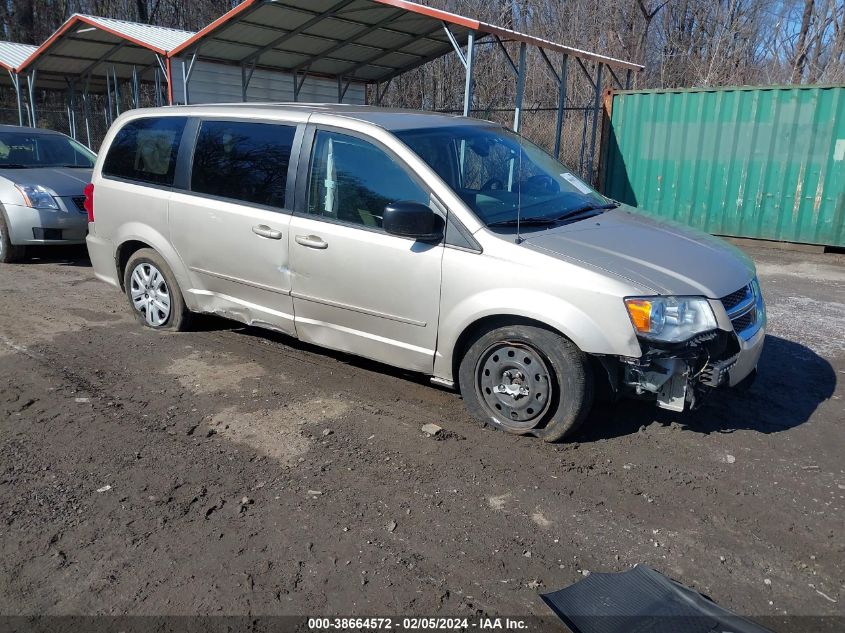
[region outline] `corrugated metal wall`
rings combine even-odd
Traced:
[[[197,60],[188,83],[191,104],[241,102],[241,70],[239,66],[202,61]],[[293,89],[293,80],[290,74],[260,69],[256,69],[251,79],[247,93],[248,101],[265,102],[290,102],[294,100]],[[336,80],[307,76],[299,94],[299,102],[336,103],[338,92]],[[354,104],[363,104],[365,100],[365,86],[360,83],[353,83],[349,87],[344,97],[343,103]],[[180,103],[184,101],[181,60],[173,59],[174,98]]]
[[[845,246],[845,87],[790,87],[782,88],[740,88],[709,90],[623,92],[613,95],[611,114],[603,141],[602,184],[606,195],[642,209],[646,213],[680,221],[714,234],[816,244]]]

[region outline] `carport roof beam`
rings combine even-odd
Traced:
[[[341,9],[355,1],[356,0],[342,0],[342,1],[323,12],[316,15],[311,19],[292,30],[286,32],[260,48],[243,59],[242,63],[249,63],[259,59],[262,54],[267,51],[275,48],[290,39],[298,35],[325,18],[335,14]]]
[[[405,0],[314,0],[307,5],[299,0],[246,0],[170,51],[169,56],[173,57],[202,44],[201,59],[237,65],[259,60],[258,68],[295,73],[307,69],[310,75],[370,83],[381,83],[465,46],[471,32],[477,41],[489,36],[502,40],[533,46],[617,68],[641,70],[641,65],[580,49]],[[449,31],[439,30],[445,23]]]

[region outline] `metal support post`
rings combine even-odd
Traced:
[[[585,107],[582,111],[583,112],[582,133],[579,154],[579,174],[586,179],[584,167],[587,138],[587,128],[589,113],[589,108]]]
[[[471,32],[468,35],[466,55],[464,60],[465,70],[465,85],[463,111],[463,116],[468,117],[471,110],[474,84],[473,74],[475,34]]]
[[[561,142],[564,116],[565,112],[565,104],[567,88],[567,84],[568,56],[564,54],[562,58],[559,77],[558,106],[556,120],[556,127],[554,149],[554,157],[560,159]]]
[[[30,122],[31,127],[37,127],[37,114],[35,100],[35,84],[37,77],[37,68],[33,68],[27,78],[29,102]]]
[[[593,171],[596,141],[598,120],[601,109],[602,85],[602,75],[603,63],[597,63],[593,110],[593,114],[591,135],[588,168],[588,173],[589,181],[592,185],[593,179]]]
[[[70,96],[67,91],[65,95],[66,109],[66,113],[68,124],[68,136],[74,139],[71,120],[72,116],[70,102]]]
[[[249,99],[247,99],[248,88],[254,73],[256,65],[257,64],[253,61],[250,65],[249,69],[247,71],[246,65],[241,65],[242,93],[242,101],[245,102]]]
[[[161,71],[156,67],[154,77],[154,92],[155,96],[154,100],[157,107],[161,106],[163,101],[162,96]]]
[[[140,102],[140,79],[137,70],[136,66],[133,65],[132,72],[132,95],[134,107],[137,109],[141,107]]]
[[[307,71],[302,72],[302,79],[299,81],[298,76],[299,71],[293,73],[294,93],[294,102],[298,102],[300,92],[308,75]]]
[[[13,86],[15,90],[19,123],[20,127],[24,125],[23,108],[20,84],[20,79],[19,75],[11,70],[8,71]]]
[[[338,83],[338,103],[342,103],[345,96],[351,84],[351,78],[344,82],[342,77],[338,75],[337,79]]]
[[[181,65],[183,84],[184,102],[185,106],[189,104],[189,81],[192,75],[197,58],[199,48],[192,53],[190,60],[187,64],[183,58],[181,61]]]
[[[376,105],[381,105],[386,94],[392,82],[392,78],[389,78],[384,84],[384,88],[379,91],[379,86],[380,85],[376,84]]]
[[[84,115],[86,130],[87,145],[90,149],[91,145],[90,113],[89,89],[90,79],[90,74],[86,79],[82,94]]]
[[[517,80],[513,129],[515,132],[519,133],[521,125],[521,118],[523,103],[525,84],[526,58],[527,46],[524,42],[520,44],[517,76]]]
[[[106,82],[106,97],[107,107],[103,109],[106,117],[106,123],[110,126],[113,120],[114,116],[113,108],[112,103],[112,99],[111,78],[107,70],[105,74]]]
[[[467,38],[467,49],[465,54],[446,22],[442,22],[442,26],[458,57],[465,69],[465,85],[463,111],[463,116],[468,116],[471,109],[474,85],[473,80],[474,48],[475,40],[475,32],[469,32]]]
[[[121,112],[120,102],[121,102],[120,92],[119,85],[119,81],[117,77],[115,68],[116,67],[112,66],[112,70],[114,85],[113,83],[114,89],[115,111],[117,116],[120,116]]]
[[[75,141],[77,138],[75,104],[75,84],[68,80],[67,103],[68,124],[69,134]]]
[[[188,78],[187,67],[184,59],[180,60],[181,72],[183,84],[183,91],[184,105],[188,105],[189,103]]]

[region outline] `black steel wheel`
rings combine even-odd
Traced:
[[[506,430],[517,433],[529,431],[539,424],[551,404],[554,387],[552,383],[553,375],[546,361],[540,353],[529,345],[516,341],[501,341],[493,344],[480,355],[475,372],[477,394],[491,415],[497,416]]]
[[[513,434],[531,434],[548,441],[556,441],[573,433],[589,412],[593,396],[593,384],[590,365],[585,355],[570,341],[557,333],[537,326],[517,325],[493,329],[479,334],[463,356],[459,371],[459,385],[467,407],[480,420]]]

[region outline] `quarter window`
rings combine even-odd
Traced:
[[[228,121],[204,121],[201,126],[194,155],[191,183],[192,191],[274,207],[284,207],[287,175],[296,127],[274,124]]]
[[[131,121],[119,130],[108,151],[103,168],[103,175],[124,178],[137,181],[169,186],[173,185],[177,153],[186,121],[186,117],[163,117],[138,119]]]
[[[381,228],[384,208],[391,202],[412,201],[429,204],[429,196],[407,173],[397,162],[382,150],[369,142],[343,134],[318,130],[315,140],[309,185],[308,210],[309,214],[374,228]]]

